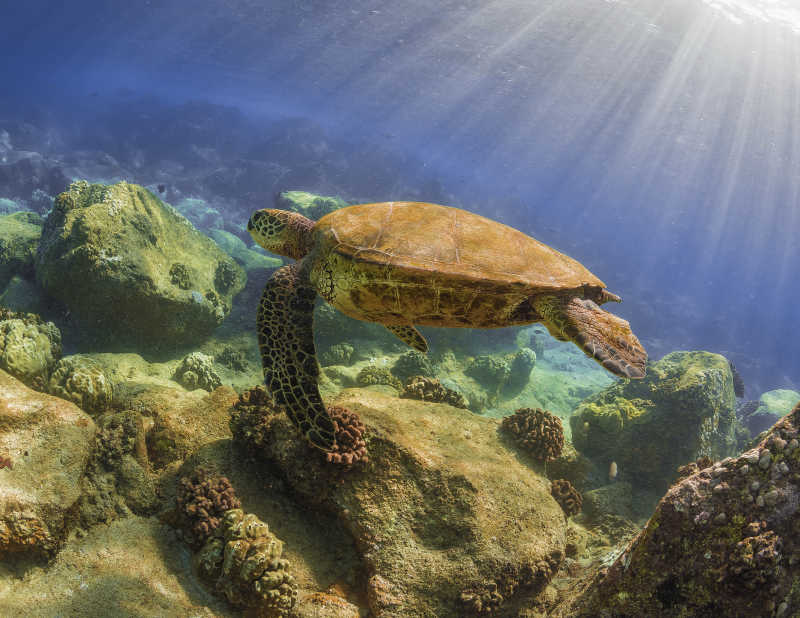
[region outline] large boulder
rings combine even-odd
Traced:
[[[401,399],[370,389],[349,389],[331,403],[355,411],[366,425],[369,462],[356,464],[349,470],[325,462],[324,454],[308,445],[283,414],[235,412],[232,421],[234,439],[246,445],[283,475],[297,499],[311,508],[319,508],[336,517],[351,535],[365,567],[364,579],[370,611],[375,617],[459,616],[480,615],[513,604],[515,594],[541,590],[557,570],[564,555],[566,516],[550,494],[550,482],[522,462],[499,441],[498,421],[443,404]]]
[[[96,429],[92,419],[72,403],[31,390],[7,373],[0,369],[0,560],[11,553],[22,552],[37,555],[50,555],[66,537],[69,516],[81,493],[80,481],[86,467]]]
[[[743,421],[754,436],[768,429],[778,421],[783,416],[789,412],[800,400],[800,393],[791,389],[776,389],[762,394],[759,399],[757,408],[745,418],[744,417]]]
[[[32,279],[36,249],[42,231],[42,219],[38,214],[31,212],[17,212],[0,217],[0,289],[4,288],[14,275],[23,275]]]
[[[800,490],[797,483],[800,473],[800,404],[776,425],[759,445],[735,458],[727,458],[691,475],[673,486],[661,500],[646,527],[617,559],[604,575],[594,580],[578,607],[563,615],[580,616],[722,616],[739,617],[762,616],[788,617],[800,615],[800,563],[797,558],[800,547]]]
[[[36,276],[48,292],[65,303],[76,317],[105,345],[112,341],[162,348],[190,342],[196,343],[218,326],[230,312],[232,297],[243,288],[245,272],[209,238],[197,231],[185,218],[140,186],[123,182],[108,186],[79,181],[72,184],[69,190],[59,195],[45,223],[36,259]]]
[[[674,352],[648,367],[647,377],[641,380],[621,381],[586,399],[578,405],[570,419],[573,445],[605,470],[613,460],[627,480],[640,487],[664,491],[676,476],[678,467],[703,455],[719,459],[734,453],[736,446],[733,379],[728,361],[721,355],[699,352]]]

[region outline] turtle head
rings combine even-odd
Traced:
[[[254,212],[249,219],[247,228],[254,241],[269,252],[299,260],[308,253],[313,244],[313,236],[312,232],[315,222],[298,213],[276,209],[262,209]]]

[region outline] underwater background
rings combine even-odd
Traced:
[[[502,615],[800,615],[800,576],[795,553],[800,456],[797,442],[800,390],[800,236],[800,10],[791,0],[343,1],[31,1],[0,6],[0,615],[24,612],[26,599],[39,599],[38,615],[133,615],[399,616]],[[354,454],[326,459],[303,442],[263,388],[255,318],[262,289],[285,260],[263,250],[247,233],[248,218],[261,207],[292,210],[314,219],[352,204],[404,200],[453,205],[511,226],[579,261],[624,300],[609,310],[626,319],[650,356],[647,378],[621,381],[540,325],[485,331],[420,328],[431,344],[427,357],[413,352],[381,327],[350,320],[318,299],[313,320],[322,396],[338,408]],[[244,538],[241,573],[222,560]],[[142,542],[141,571],[114,571],[133,557]],[[706,549],[723,570],[707,575]]]

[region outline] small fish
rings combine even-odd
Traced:
[[[163,184],[158,184],[157,188],[159,193],[164,193],[166,189],[166,186]]]
[[[609,466],[608,477],[611,482],[615,481],[617,477],[618,473],[618,467],[616,462],[612,461]]]

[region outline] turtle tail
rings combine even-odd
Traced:
[[[586,355],[596,360],[607,370],[621,377],[638,379],[645,377],[647,354],[637,337],[633,334],[627,321],[602,309],[594,301],[577,297],[561,296],[544,296],[533,300],[535,309],[542,317],[546,326],[555,337],[564,340],[571,340],[583,350]]]
[[[312,329],[313,313],[316,291],[310,282],[301,262],[279,268],[265,285],[257,316],[259,349],[261,354],[265,383],[278,405],[283,407],[292,423],[297,426],[312,445],[326,451],[332,450],[335,443],[335,431],[334,424],[323,402],[318,389],[319,368],[317,362]]]

